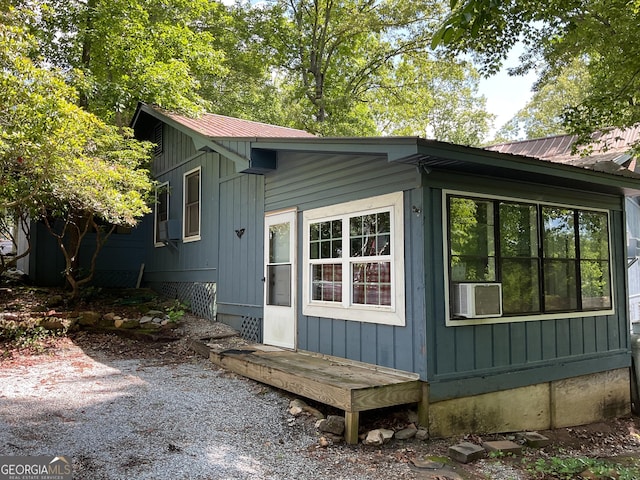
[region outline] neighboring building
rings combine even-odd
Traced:
[[[626,170],[633,172],[640,172],[637,157],[631,148],[640,141],[640,126],[623,130],[615,129],[594,134],[592,143],[573,150],[577,137],[573,135],[564,135],[505,143],[487,147],[489,150],[518,155],[524,155],[550,161],[618,174],[627,175]],[[631,195],[626,197],[626,209],[629,306],[630,322],[640,322],[640,255],[640,196]]]
[[[598,171],[520,156],[411,137],[391,138],[319,138],[300,131],[213,115],[191,119],[141,103],[132,123],[138,137],[158,143],[152,170],[159,183],[155,210],[132,235],[141,239],[131,264],[144,266],[143,283],[188,302],[195,311],[233,326],[247,337],[266,344],[321,353],[416,373],[429,385],[429,428],[434,437],[466,432],[531,430],[581,424],[630,412],[630,344],[626,278],[625,195],[640,195],[640,177],[623,171]],[[117,255],[120,237],[114,237],[109,255]]]

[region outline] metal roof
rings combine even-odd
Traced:
[[[305,131],[286,127],[282,127],[259,122],[246,120],[215,114],[205,113],[196,118],[192,118],[151,105],[146,105],[150,108],[184,126],[204,136],[211,138],[287,138],[314,137],[314,135]]]

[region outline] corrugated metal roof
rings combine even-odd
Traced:
[[[153,109],[165,116],[186,127],[209,138],[289,138],[314,137],[314,135],[305,131],[286,127],[282,127],[259,122],[250,121],[216,114],[206,113],[196,118],[191,118],[154,106],[148,105],[148,107]]]
[[[593,140],[590,145],[582,146],[573,154],[572,147],[577,137],[573,135],[566,135],[498,144],[486,147],[486,149],[503,153],[528,156],[560,163],[564,163],[587,168],[592,165],[602,162],[614,162],[619,157],[628,153],[632,145],[640,140],[640,125],[623,130],[617,129],[596,133],[592,136]]]

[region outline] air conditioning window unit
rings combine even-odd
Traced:
[[[476,318],[497,317],[502,316],[502,295],[500,283],[460,283],[454,285],[454,315],[467,318]]]
[[[160,242],[166,242],[174,240],[179,240],[181,232],[181,225],[179,220],[175,219],[168,219],[170,220],[160,221],[158,227],[157,240]]]

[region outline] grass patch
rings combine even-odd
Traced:
[[[546,459],[538,459],[526,469],[531,473],[537,475],[535,478],[551,478],[563,480],[581,479],[606,480],[612,479],[619,480],[636,480],[640,478],[640,468],[636,465],[624,465],[614,459],[597,459],[581,457],[553,457]]]
[[[62,336],[66,335],[66,329],[54,330],[49,330],[32,322],[25,322],[8,321],[4,322],[0,322],[0,343],[3,347],[1,355],[5,357],[11,356],[11,351],[15,350],[37,354],[43,353],[49,349],[53,340]]]

